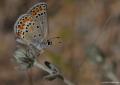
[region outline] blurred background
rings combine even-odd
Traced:
[[[45,59],[46,60],[50,61],[58,66],[65,77],[77,85],[119,85],[120,77],[120,67],[119,69],[120,61],[120,39],[119,35],[120,31],[120,0],[0,0],[0,85],[30,85],[30,81],[26,73],[15,69],[15,65],[14,64],[11,60],[12,59],[16,44],[15,41],[15,36],[13,30],[14,23],[15,23],[17,19],[20,15],[25,13],[32,5],[41,1],[44,1],[48,3],[48,10],[49,26],[50,34],[49,32],[50,37],[55,37],[57,36],[62,38],[58,39],[53,39],[53,43],[54,43],[50,48],[46,49],[44,53],[39,56],[40,63],[44,63]],[[45,73],[41,70],[33,67],[31,72],[30,73],[32,77],[32,81],[33,85],[65,85],[65,84],[62,80],[56,79],[52,81],[48,81],[44,79],[42,79],[42,77]],[[100,83],[102,82],[115,82],[113,83]],[[61,43],[58,42],[60,41]]]

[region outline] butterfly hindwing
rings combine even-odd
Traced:
[[[24,14],[20,16],[16,22],[14,26],[14,31],[16,35],[17,39],[19,39],[28,45],[36,41],[37,43],[37,41],[38,36],[40,40],[41,36],[39,35],[41,35],[41,31],[39,30],[37,30],[37,25],[35,21],[31,15],[29,14]]]

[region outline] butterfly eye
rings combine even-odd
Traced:
[[[28,30],[25,31],[28,32]]]
[[[48,45],[52,45],[52,42],[49,40],[47,40],[47,43]]]

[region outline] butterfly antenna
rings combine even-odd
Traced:
[[[49,38],[50,40],[55,39],[60,39],[62,37],[53,37]]]

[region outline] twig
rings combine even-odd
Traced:
[[[36,61],[34,62],[34,66],[39,68],[49,73],[50,74],[52,74],[52,71],[46,68],[41,64]]]
[[[68,85],[76,85],[74,84],[70,81],[65,78],[64,79],[64,83],[66,83]]]
[[[29,70],[25,73],[27,73],[29,85],[33,85],[34,83],[33,82],[31,72],[32,74],[32,69]]]
[[[36,67],[43,70],[48,73],[50,73],[48,75],[44,77],[45,79],[52,80],[58,78],[64,81],[64,83],[66,83],[68,85],[74,85],[74,84],[70,82],[70,81],[63,77],[63,76],[58,68],[53,64],[47,61],[44,62],[45,66],[39,63],[38,62],[35,57],[37,55],[34,55],[33,50],[29,51],[30,49],[29,50],[22,48],[20,48],[16,50],[14,54],[14,57],[17,63],[20,65],[21,69],[26,70],[31,69],[31,67],[35,66]]]
[[[50,76],[49,77],[49,79],[52,78],[54,79],[59,78],[63,80],[66,85],[75,85],[73,83],[65,78],[57,71],[56,71],[56,67],[54,67],[54,65],[50,63],[50,67],[51,65],[52,69],[50,69],[44,66],[36,61],[34,62],[34,66],[43,70],[47,72],[48,73],[50,74],[47,76],[46,77]],[[55,70],[53,70],[54,68]],[[58,70],[58,69],[57,68],[57,70]]]

